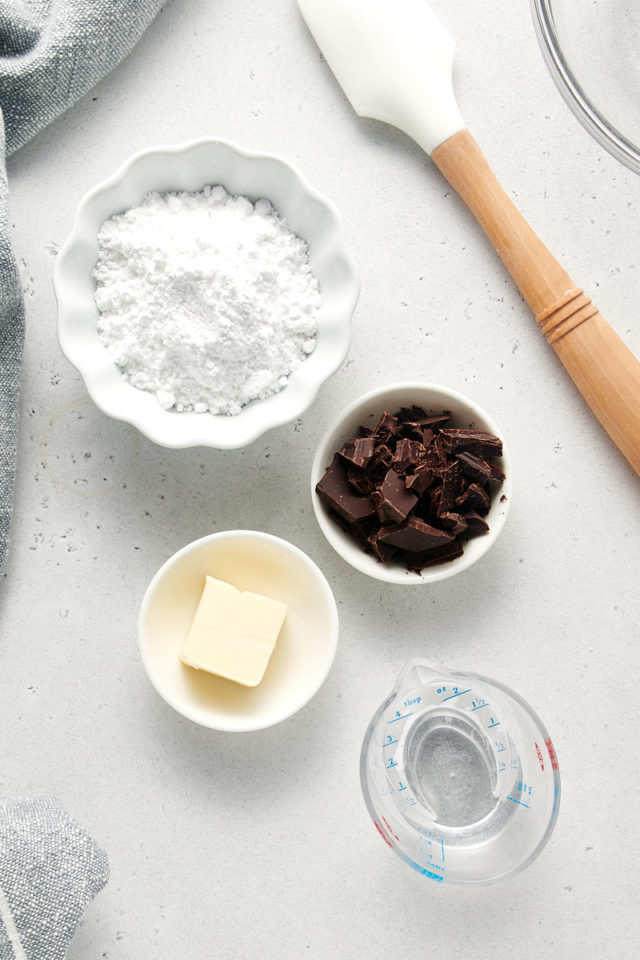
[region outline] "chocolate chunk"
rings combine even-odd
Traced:
[[[469,511],[464,514],[464,519],[466,520],[468,527],[468,531],[471,533],[480,533],[485,532],[490,528],[483,516],[478,513],[473,511]]]
[[[452,512],[442,512],[439,518],[442,525],[447,530],[455,537],[467,531],[469,524],[466,517],[458,513]]]
[[[379,489],[378,512],[385,518],[398,522],[404,520],[418,501],[418,496],[407,489],[404,480],[394,469],[389,468]]]
[[[387,471],[391,464],[393,459],[393,454],[391,449],[384,443],[377,447],[367,467],[367,474],[376,482],[381,483],[385,476]]]
[[[424,463],[416,467],[415,472],[411,474],[407,474],[405,478],[405,482],[407,489],[421,496],[431,485],[435,477],[434,470],[428,464]]]
[[[492,470],[489,462],[469,452],[463,451],[455,454],[461,464],[465,474],[475,480],[489,480],[492,476]]]
[[[456,453],[462,451],[468,452],[483,459],[502,455],[502,444],[501,440],[488,432],[461,428],[445,428],[440,431],[440,436],[449,453]]]
[[[431,492],[430,497],[425,505],[425,515],[431,519],[436,519],[441,510],[442,486],[438,484]]]
[[[450,455],[444,443],[438,433],[434,440],[431,448],[437,456],[438,460],[441,465],[447,465],[450,461]]]
[[[347,467],[347,476],[350,483],[359,493],[367,495],[372,493],[376,488],[374,481],[368,476],[364,470],[349,463]]]
[[[355,493],[349,481],[344,463],[337,453],[320,481],[316,484],[316,492],[330,508],[350,522],[358,521],[370,516],[376,511],[371,496],[359,495]]]
[[[403,475],[412,468],[426,456],[426,448],[422,442],[408,438],[402,438],[397,441],[394,453],[393,462],[394,469],[399,473]]]
[[[421,424],[422,428],[429,428],[438,433],[451,418],[451,414],[448,410],[439,415],[426,417],[422,419]]]
[[[447,543],[424,553],[419,553],[411,555],[408,563],[408,570],[418,573],[423,569],[430,566],[453,561],[463,554],[463,547],[459,540],[454,539]]]
[[[464,489],[464,472],[459,462],[455,461],[442,471],[442,485],[438,508],[438,513],[446,512],[452,510],[455,504],[456,498],[461,495]]]
[[[391,559],[397,553],[397,549],[390,545],[380,541],[381,534],[384,532],[384,528],[380,528],[370,534],[367,541],[371,551],[378,560],[384,563]]]
[[[404,424],[410,425],[421,420],[426,417],[426,412],[423,407],[417,405],[413,405],[410,407],[402,407],[395,415],[398,420]]]
[[[395,437],[401,430],[401,425],[397,418],[385,411],[381,416],[378,422],[371,432],[376,437],[383,440],[388,440],[392,437]]]
[[[498,466],[471,453],[462,451],[454,455],[461,463],[465,474],[476,480],[486,480],[490,479],[500,481],[504,480],[504,473]]]
[[[415,517],[410,517],[401,523],[389,527],[379,536],[382,542],[413,553],[428,551],[454,539],[450,533],[432,526]]]
[[[353,439],[346,444],[339,452],[342,457],[359,467],[365,467],[373,455],[375,448],[375,438],[372,436]]]
[[[420,463],[427,465],[433,469],[435,473],[440,474],[442,470],[448,463],[448,459],[444,462],[440,457],[435,446],[435,442],[425,448],[425,453],[422,457]]]
[[[455,501],[455,505],[462,510],[476,510],[482,513],[488,511],[491,501],[489,495],[483,487],[476,483],[471,483],[467,488]]]
[[[451,418],[451,413],[446,411],[438,415],[427,415],[425,411],[419,407],[403,408],[397,416],[401,421],[412,427],[418,428],[422,431],[425,429],[430,429],[435,432],[439,432]]]

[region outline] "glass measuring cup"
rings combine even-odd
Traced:
[[[362,745],[360,769],[364,801],[378,831],[387,844],[412,867],[433,880],[460,884],[487,883],[519,871],[535,858],[549,838],[557,817],[560,798],[560,779],[557,758],[550,737],[537,715],[518,694],[496,681],[466,672],[449,672],[423,659],[413,659],[404,666],[393,690],[371,720]]]

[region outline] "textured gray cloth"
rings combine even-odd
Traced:
[[[0,0],[0,574],[4,566],[11,516],[18,422],[18,397],[24,329],[24,310],[20,279],[11,248],[5,156],[14,152],[48,123],[79,99],[129,52],[166,0]]]
[[[108,858],[88,834],[66,813],[55,799],[43,796],[28,800],[0,798],[0,960],[63,960],[79,920],[88,904],[108,880]]]

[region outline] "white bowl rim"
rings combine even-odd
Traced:
[[[333,665],[337,651],[339,635],[339,617],[336,599],[326,577],[309,555],[290,541],[270,533],[249,529],[231,529],[205,535],[185,545],[165,560],[147,585],[140,607],[137,624],[138,646],[144,669],[151,684],[163,700],[178,713],[198,725],[223,732],[253,732],[273,726],[291,717],[309,703],[323,685]],[[250,538],[268,542],[285,549],[303,563],[314,576],[326,605],[330,620],[330,630],[324,667],[302,697],[291,706],[285,707],[279,712],[273,712],[261,723],[207,723],[183,702],[174,697],[157,680],[152,669],[153,663],[145,644],[144,625],[153,595],[159,583],[168,571],[194,550],[208,542]]]
[[[356,570],[368,576],[386,583],[406,586],[429,584],[451,577],[467,569],[483,556],[496,540],[504,525],[511,505],[513,484],[511,460],[506,443],[493,419],[477,403],[458,391],[450,387],[425,381],[412,380],[394,382],[377,387],[358,397],[340,411],[324,433],[316,449],[312,463],[310,485],[313,510],[321,530],[333,549]],[[483,422],[487,430],[502,439],[503,447],[502,459],[505,469],[505,479],[502,484],[499,500],[502,508],[493,519],[489,531],[482,536],[473,539],[478,545],[472,555],[467,550],[456,560],[428,567],[419,574],[400,567],[388,567],[354,545],[354,550],[347,556],[342,548],[341,529],[328,515],[315,490],[316,484],[323,474],[327,464],[327,455],[331,459],[336,451],[330,442],[342,424],[366,405],[396,391],[411,393],[423,391],[433,392],[474,412]],[[414,401],[419,404],[419,397]]]
[[[115,171],[88,190],[79,201],[70,232],[57,254],[53,271],[53,285],[58,307],[58,339],[62,352],[81,375],[88,393],[95,405],[108,416],[130,424],[156,444],[176,449],[195,446],[207,446],[219,449],[232,449],[246,446],[268,431],[293,421],[304,413],[314,401],[321,387],[340,367],[349,351],[351,319],[360,295],[360,278],[353,258],[348,249],[343,220],[334,202],[314,187],[292,163],[277,153],[247,149],[228,139],[211,136],[202,136],[182,142],[152,145],[133,152]],[[272,161],[281,166],[306,194],[325,208],[331,219],[331,229],[335,244],[334,255],[339,259],[344,272],[345,307],[343,329],[338,337],[333,325],[334,342],[331,361],[311,378],[307,367],[304,375],[295,379],[295,393],[285,390],[253,405],[249,404],[236,416],[155,411],[153,416],[168,424],[166,417],[180,417],[181,435],[168,440],[158,423],[150,423],[136,405],[114,401],[112,389],[103,390],[84,366],[82,349],[77,349],[74,336],[70,335],[66,323],[67,313],[74,299],[73,292],[63,274],[67,261],[76,249],[83,246],[83,224],[88,212],[100,196],[109,191],[118,189],[135,166],[149,156],[179,156],[207,146],[223,148],[249,160]],[[225,425],[223,437],[216,433],[216,425],[225,424],[232,420],[234,430]],[[269,419],[250,412],[264,408],[269,403]],[[104,369],[115,366],[105,350]]]

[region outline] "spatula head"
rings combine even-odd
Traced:
[[[443,141],[464,127],[452,88],[453,39],[424,0],[297,0],[302,15],[335,76],[358,114],[387,122],[403,130],[430,153]]]

